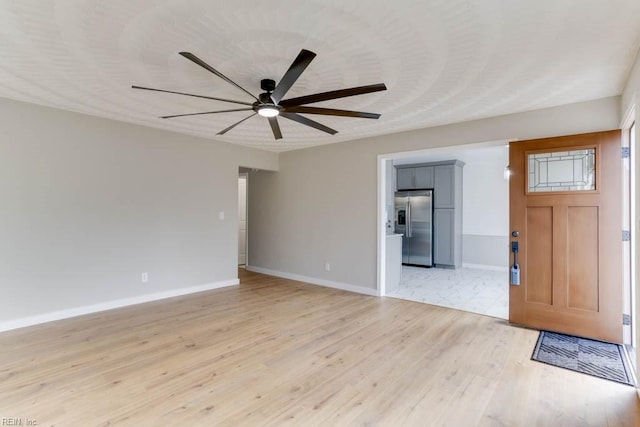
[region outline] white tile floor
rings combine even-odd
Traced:
[[[503,272],[468,268],[452,269],[429,268],[402,266],[402,280],[399,287],[386,296],[453,308],[504,319],[508,319],[508,299],[509,289],[507,272]]]

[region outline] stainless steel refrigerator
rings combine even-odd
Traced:
[[[395,208],[394,213],[395,233],[403,234],[402,243],[402,263],[407,264],[432,267],[433,263],[433,190],[417,190],[415,191],[403,191],[395,193]]]

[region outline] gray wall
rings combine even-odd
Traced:
[[[486,235],[463,234],[462,238],[463,266],[471,264],[475,266],[493,267],[507,269],[510,261],[509,243],[510,239],[508,236]]]
[[[237,278],[237,185],[239,165],[277,170],[278,158],[275,154],[143,127],[0,99],[1,132],[0,147],[0,279],[3,288],[0,303],[0,323],[46,313]],[[150,283],[141,284],[141,272],[149,272]],[[219,211],[225,211],[225,220],[218,220]]]
[[[469,154],[457,157],[466,163],[463,169],[463,242],[462,247],[463,265],[468,264],[502,268],[506,269],[509,262],[508,252],[509,230],[509,182],[504,179],[504,168],[509,164],[508,148],[501,145],[497,147],[488,147],[483,149],[469,150]]]
[[[613,97],[583,103],[377,137],[308,149],[281,153],[279,173],[260,173],[250,179],[249,201],[250,217],[249,243],[250,267],[373,289],[377,287],[377,156],[381,154],[499,140],[525,139],[612,129],[619,128],[620,97]],[[331,272],[323,271],[324,262],[331,262]]]

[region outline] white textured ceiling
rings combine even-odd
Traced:
[[[0,97],[3,97],[275,151],[287,150],[588,100],[620,94],[640,44],[640,0],[279,0],[91,0],[0,0]],[[280,79],[302,47],[318,54],[285,98],[350,87],[384,82],[388,91],[313,104],[319,106],[382,113],[380,120],[317,116],[309,117],[339,131],[334,137],[283,118],[279,119],[284,139],[274,142],[267,120],[256,115],[222,137],[214,134],[246,116],[245,112],[160,120],[157,116],[234,108],[233,104],[131,89],[131,84],[252,102],[247,95],[177,54],[188,50],[257,95],[261,78]]]

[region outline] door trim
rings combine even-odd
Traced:
[[[238,180],[245,179],[245,264],[244,262],[245,267],[249,265],[249,210],[249,204],[248,206],[249,199],[248,195],[249,193],[249,175],[246,171],[238,174]],[[237,231],[239,231],[239,218],[238,223]],[[238,193],[238,200],[240,196]],[[238,266],[242,264],[238,264]]]

